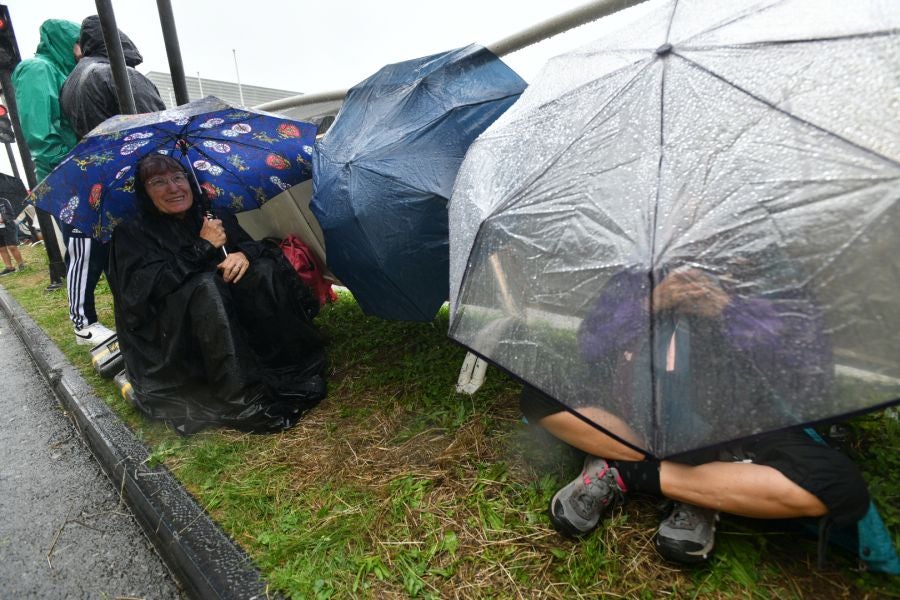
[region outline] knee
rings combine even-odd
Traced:
[[[195,293],[208,294],[216,294],[221,293],[225,286],[223,279],[219,276],[218,272],[203,272],[194,276],[193,281]]]
[[[828,472],[814,474],[807,477],[802,484],[779,473],[782,483],[771,487],[770,492],[773,498],[781,503],[791,515],[802,517],[820,517],[828,514],[835,523],[843,525],[856,522],[865,515],[869,507],[869,496],[866,484],[854,463],[845,457],[843,461],[837,461]]]
[[[835,458],[826,479],[818,483],[818,496],[822,503],[827,507],[827,511],[833,522],[840,526],[855,523],[867,514],[870,504],[870,497],[867,484],[858,467],[850,458],[834,450]]]
[[[774,486],[770,491],[773,500],[780,502],[785,508],[786,513],[798,517],[821,517],[830,511],[819,497],[784,477],[783,486]]]
[[[265,282],[273,279],[273,261],[264,257],[256,259],[252,262],[250,267],[235,287],[238,289],[254,289]]]
[[[189,302],[191,309],[206,310],[211,304],[217,306],[223,304],[225,295],[227,294],[227,285],[217,272],[205,272],[195,275],[192,279],[192,288]]]

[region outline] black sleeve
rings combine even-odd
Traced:
[[[81,139],[95,127],[110,117],[120,113],[115,87],[110,66],[106,64],[89,65],[93,69],[83,77],[71,82],[73,86],[71,103],[66,103],[63,108],[77,136]]]

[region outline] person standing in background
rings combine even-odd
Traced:
[[[83,20],[76,50],[82,57],[63,85],[60,94],[60,104],[76,135],[80,139],[105,120],[121,113],[111,66],[109,61],[99,17],[93,14]],[[155,85],[146,77],[133,68],[144,61],[136,46],[128,36],[119,31],[119,35],[137,112],[141,113],[165,110],[165,105]]]
[[[18,248],[18,236],[17,225],[12,204],[7,198],[0,197],[0,255],[6,268],[0,272],[0,276],[4,276],[15,272],[16,268],[13,265],[12,258],[17,262],[19,271],[24,271],[27,266]]]
[[[71,124],[78,139],[82,139],[95,127],[110,117],[120,114],[117,92],[99,17],[93,14],[83,20],[74,53],[79,57],[78,64],[63,83],[60,93],[60,105],[65,116]],[[108,245],[92,238],[90,233],[69,226],[67,243],[69,259],[68,268],[68,287],[70,296],[79,299],[83,312],[91,317],[87,322],[79,322],[80,312],[72,312],[79,343],[96,344],[113,333],[95,321],[94,290],[103,272],[107,269],[109,251]],[[128,36],[119,31],[130,83],[138,112],[162,111],[165,107],[155,86],[145,77],[132,68],[142,62],[142,56]]]
[[[78,139],[68,121],[62,114],[59,99],[59,92],[67,76],[76,66],[74,47],[79,37],[79,26],[70,20],[48,19],[40,26],[40,40],[34,57],[20,62],[13,72],[12,77],[23,135],[34,160],[38,180],[44,179],[75,145]]]
[[[22,61],[13,72],[12,76],[24,139],[33,157],[38,180],[44,179],[79,141],[60,105],[60,91],[67,77],[77,64],[76,47],[80,32],[79,24],[66,20],[48,19],[40,27],[40,40],[34,57]],[[78,344],[94,345],[110,337],[113,332],[99,323],[93,305],[93,286],[85,300],[87,288],[79,283],[85,280],[81,255],[73,256],[71,245],[71,229],[62,223],[63,236],[67,246],[67,274],[69,310]]]

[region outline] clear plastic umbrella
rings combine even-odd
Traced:
[[[451,199],[451,337],[497,365],[556,398],[585,419],[642,449],[660,457],[772,430],[877,408],[897,400],[900,390],[900,146],[900,3],[888,1],[765,0],[761,1],[669,0],[647,2],[602,21],[610,33],[595,43],[552,59],[516,104],[475,141],[466,156]]]

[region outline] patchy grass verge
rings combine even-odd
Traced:
[[[552,530],[544,513],[552,493],[578,471],[581,457],[571,449],[521,422],[517,406],[518,385],[492,368],[484,387],[472,397],[456,394],[453,387],[465,352],[446,338],[448,315],[443,311],[431,325],[389,322],[363,315],[349,294],[324,310],[317,321],[330,338],[331,369],[328,398],[293,429],[276,435],[249,435],[227,430],[207,431],[185,438],[141,417],[120,398],[113,384],[94,374],[85,348],[76,346],[68,320],[64,291],[48,293],[44,249],[22,248],[32,269],[2,278],[0,282],[49,334],[97,391],[152,450],[152,461],[164,463],[217,521],[252,556],[273,588],[293,598],[537,598],[619,597],[628,598],[900,598],[897,579],[863,571],[854,557],[832,547],[828,569],[816,570],[815,541],[784,529],[780,524],[725,517],[720,526],[716,553],[710,564],[696,569],[676,569],[657,558],[650,541],[659,516],[657,500],[636,496],[600,530],[580,542],[567,541]],[[846,449],[859,461],[896,542],[900,542],[900,427],[895,412],[885,411],[852,420]],[[112,325],[111,296],[102,281],[96,298],[102,322]]]

